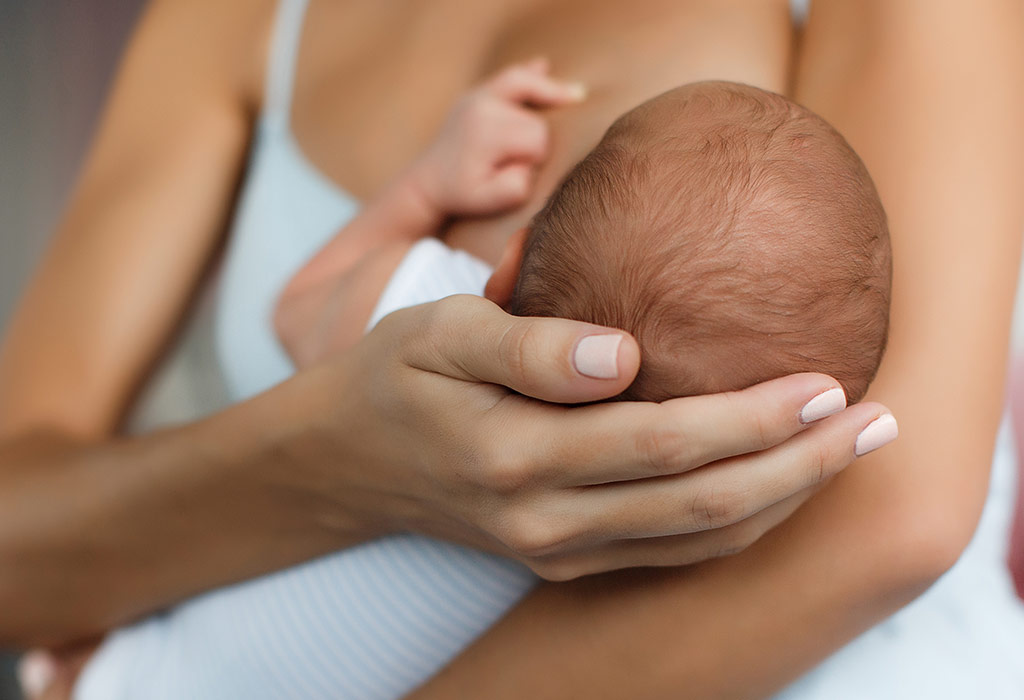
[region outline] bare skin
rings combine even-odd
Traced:
[[[468,87],[509,64],[539,55],[548,57],[557,75],[584,82],[589,98],[581,105],[551,114],[552,149],[530,203],[502,217],[461,221],[448,233],[447,242],[487,260],[498,260],[508,235],[525,224],[570,166],[585,155],[617,116],[654,95],[681,84],[706,79],[734,80],[781,92],[786,88],[792,36],[787,3],[777,0],[729,0],[725,2],[652,0],[630,3],[577,0],[477,3],[471,8],[455,0],[405,7],[358,3],[312,2],[308,13],[292,115],[295,132],[308,157],[333,180],[362,200],[379,191],[430,143],[453,102]],[[377,32],[398,50],[381,53],[368,37]],[[402,79],[416,84],[381,94],[381,87]],[[342,57],[334,48],[338,42],[352,48]],[[395,114],[413,115],[399,126]],[[465,36],[465,41],[451,42],[449,36]],[[430,84],[431,91],[416,88]]]
[[[899,319],[928,340],[897,334],[875,391],[903,414],[913,413],[917,427],[899,452],[881,453],[836,483],[787,524],[741,555],[679,572],[628,574],[542,588],[423,692],[428,696],[456,697],[467,688],[491,696],[661,696],[685,683],[695,697],[761,696],[813,665],[823,654],[912,598],[955,560],[974,527],[986,480],[991,444],[1000,405],[1002,359],[1021,219],[1007,192],[1020,192],[1019,156],[1010,161],[1003,152],[1019,152],[1008,124],[1020,122],[1021,105],[1011,90],[1005,103],[983,102],[984,114],[1001,116],[987,125],[989,136],[1006,150],[975,155],[956,150],[960,168],[936,168],[924,174],[904,170],[913,158],[886,158],[884,152],[905,153],[900,147],[938,148],[936,132],[920,128],[940,110],[942,127],[958,133],[976,117],[966,114],[967,103],[945,104],[933,83],[924,83],[922,93],[936,100],[925,111],[914,102],[894,103],[902,128],[897,132],[876,131],[841,105],[831,112],[827,109],[845,80],[797,93],[849,134],[878,179],[894,222],[894,238],[901,238],[897,275],[904,278]],[[517,51],[536,54],[527,37],[558,31],[560,3],[548,14],[527,19],[514,11],[511,18],[490,16],[492,4],[445,18],[440,14],[396,13],[391,17],[375,3],[345,5],[313,2],[309,21],[294,115],[298,138],[326,172],[360,197],[380,187],[423,147],[456,93]],[[145,311],[127,319],[127,328],[151,327],[148,349],[120,350],[123,332],[113,334],[113,348],[92,342],[93,368],[132,367],[135,374],[111,370],[100,388],[81,386],[80,373],[69,371],[62,377],[82,395],[107,397],[94,406],[59,400],[69,390],[59,377],[48,391],[39,391],[43,371],[21,381],[43,397],[30,412],[16,414],[18,426],[58,426],[62,432],[97,441],[110,433],[151,356],[176,314],[213,241],[227,208],[219,205],[202,208],[202,232],[189,246],[173,246],[174,270],[157,267],[164,274],[185,272],[176,302],[165,308],[148,299]],[[673,18],[694,11],[704,24],[684,42],[677,31],[675,47],[701,47],[671,78],[632,70],[631,79],[651,77],[650,92],[693,79],[711,77],[752,82],[770,89],[784,87],[789,43],[783,3],[692,3],[663,7],[658,22],[643,26],[655,34]],[[847,411],[772,449],[777,465],[812,454],[831,470],[852,459],[852,439],[870,418]],[[970,293],[951,300],[947,276],[941,282],[926,271],[944,269],[951,259],[948,246],[963,233],[954,221],[923,219],[939,194],[941,201],[959,200],[966,211],[986,218],[972,220],[972,230],[985,230],[987,237],[964,257],[966,280],[984,270],[986,283],[966,286]],[[1019,41],[1007,34],[1021,23],[1009,4],[994,3],[971,21],[989,22],[998,31],[971,56],[979,76],[992,75],[991,66],[1019,66]],[[154,595],[146,575],[125,593],[139,612],[221,579],[237,576],[244,567],[224,567],[206,552],[197,574]],[[212,108],[200,127],[228,123],[227,140],[240,150],[253,93],[238,90],[257,74],[258,61],[237,72],[228,93],[245,95],[224,112]],[[636,46],[616,48],[617,61],[643,57],[658,66],[642,30],[622,32],[623,18],[576,10],[590,22],[588,42],[603,34],[638,37]],[[591,129],[583,112],[575,135],[556,129],[556,150],[564,143],[565,163],[586,149],[606,124],[595,110]],[[559,47],[579,59],[579,78],[587,80],[586,69],[603,74],[597,46],[587,59],[582,31],[558,32]],[[856,87],[864,104],[886,103],[892,89],[885,76],[869,73]],[[951,72],[933,68],[955,58],[927,41],[912,45],[921,64],[934,79]],[[462,31],[474,41],[472,62],[455,43],[430,45],[434,21],[447,29]],[[99,301],[106,313],[87,316],[75,341],[94,335],[93,327],[110,330],[109,309],[123,310],[125,302]],[[214,157],[218,197],[241,165],[237,152]],[[952,376],[967,383],[955,404],[937,401],[929,394],[934,381],[946,382]],[[38,319],[51,312],[64,322],[47,293],[32,295],[22,318]],[[553,394],[553,381],[527,377],[533,395],[570,400],[588,392]],[[53,290],[74,265],[53,263],[36,288]],[[373,93],[382,85],[398,85],[414,66],[437,71],[406,88]],[[376,65],[358,51],[376,52],[381,35],[402,49]],[[794,396],[779,405],[791,418],[761,424],[796,430],[793,417],[801,405]],[[950,9],[932,15],[942,26],[932,28],[936,37],[965,20]],[[744,505],[733,496],[717,499],[709,515],[741,512]],[[8,377],[19,377],[35,362],[5,360],[4,390]],[[499,380],[506,374],[471,364],[468,378]],[[818,58],[850,45],[825,35]],[[968,205],[959,189],[965,178],[977,176],[981,185],[966,192],[977,199]],[[606,104],[609,118],[640,100],[630,93],[621,104]],[[395,114],[419,114],[409,128],[393,129]],[[252,420],[275,404],[265,401],[243,407]],[[748,544],[764,533],[760,527],[748,527],[737,542]],[[919,182],[920,199],[888,183]],[[413,316],[405,313],[390,324],[394,339]],[[622,17],[644,17],[644,5],[631,2]],[[808,32],[808,41],[828,13],[824,2]],[[894,54],[902,42],[872,32],[870,21],[865,28],[872,38],[891,42]],[[840,69],[861,76],[859,61],[840,61]],[[27,356],[40,342],[16,345],[13,356]],[[78,358],[63,355],[53,360],[58,366],[77,367]],[[182,182],[174,181],[158,191],[182,196]],[[721,42],[724,67],[719,71],[710,57]],[[368,354],[356,354],[345,361],[370,368]],[[105,618],[119,623],[126,615],[123,603]],[[341,46],[352,54],[332,59],[326,47]],[[782,632],[795,626],[806,634],[791,641]],[[89,199],[86,195],[71,213],[82,217]],[[189,151],[204,158],[210,143],[204,142]],[[560,74],[573,72],[560,64],[561,56],[550,54]],[[488,235],[484,222],[476,222],[480,242]],[[526,25],[516,46],[515,19]],[[487,31],[504,23],[500,41]],[[144,531],[139,536],[160,541],[159,532]],[[318,382],[311,379],[301,388],[315,393]],[[69,631],[55,620],[53,637]],[[900,38],[914,34],[903,17],[902,32]],[[33,338],[23,320],[19,337]],[[252,19],[252,26],[263,26],[269,15]],[[463,306],[461,314],[478,313],[478,307]],[[154,322],[149,314],[154,308],[165,310]],[[737,56],[749,56],[745,66],[736,67]],[[120,289],[142,286],[122,279]],[[930,508],[942,503],[941,520]],[[260,567],[273,557],[261,551]],[[996,101],[997,92],[984,90],[983,95]],[[415,88],[436,83],[436,92]],[[360,110],[343,110],[345,104],[359,104]],[[763,10],[768,18],[747,21]],[[578,54],[573,53],[573,38],[579,38]],[[343,143],[358,134],[362,143]],[[779,25],[779,36],[764,28]],[[506,220],[499,230],[515,230]],[[97,624],[92,617],[78,629]],[[808,44],[807,72],[813,55]],[[822,581],[815,574],[834,573]],[[590,386],[591,399],[601,392]],[[784,501],[774,508],[793,508]],[[206,525],[220,522],[211,516]]]

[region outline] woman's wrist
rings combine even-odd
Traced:
[[[297,560],[353,545],[385,533],[388,529],[379,515],[354,496],[359,487],[358,467],[346,458],[346,444],[359,437],[346,434],[344,419],[350,391],[347,387],[350,378],[346,361],[343,356],[301,372],[265,393],[212,418],[199,428],[208,434],[210,444],[223,451],[224,434],[235,436],[222,462],[222,487],[227,492],[242,486],[253,489],[252,500],[267,503],[266,519],[278,519],[285,537],[302,539],[307,556]]]

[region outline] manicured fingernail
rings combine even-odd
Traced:
[[[581,101],[585,99],[588,93],[586,86],[580,82],[572,82],[566,84],[566,90],[569,98],[575,101]]]
[[[892,414],[884,414],[865,427],[858,436],[855,443],[855,455],[859,457],[875,450],[895,440],[898,436],[898,423]]]
[[[595,335],[582,338],[577,344],[573,357],[575,367],[579,373],[585,376],[597,379],[616,379],[618,375],[618,352],[622,339],[622,335]]]
[[[807,424],[838,413],[846,408],[846,398],[843,389],[836,387],[819,394],[806,403],[800,412],[800,423]]]
[[[17,667],[17,677],[24,693],[30,698],[41,694],[46,691],[56,676],[56,663],[51,653],[39,650],[26,653],[21,657]]]

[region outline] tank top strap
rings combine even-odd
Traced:
[[[262,119],[267,126],[283,129],[289,128],[293,88],[306,11],[310,0],[280,0],[276,15],[269,52]]]

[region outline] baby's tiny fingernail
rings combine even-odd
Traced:
[[[876,419],[861,431],[855,442],[855,455],[859,457],[875,450],[895,440],[898,436],[898,425],[894,416],[890,414],[884,414]]]
[[[594,379],[616,379],[618,375],[618,352],[623,336],[616,334],[611,335],[597,335],[587,336],[579,340],[575,349],[573,359],[575,367],[580,374]]]
[[[587,88],[583,83],[579,82],[566,83],[566,90],[569,97],[575,101],[581,101],[585,99],[588,93]]]
[[[56,675],[56,662],[50,653],[40,650],[35,650],[27,653],[21,657],[17,667],[17,676],[23,691],[29,698],[40,695],[50,686]]]
[[[842,388],[837,387],[820,393],[805,404],[800,412],[799,418],[801,423],[808,424],[840,412],[846,408],[846,397]]]

